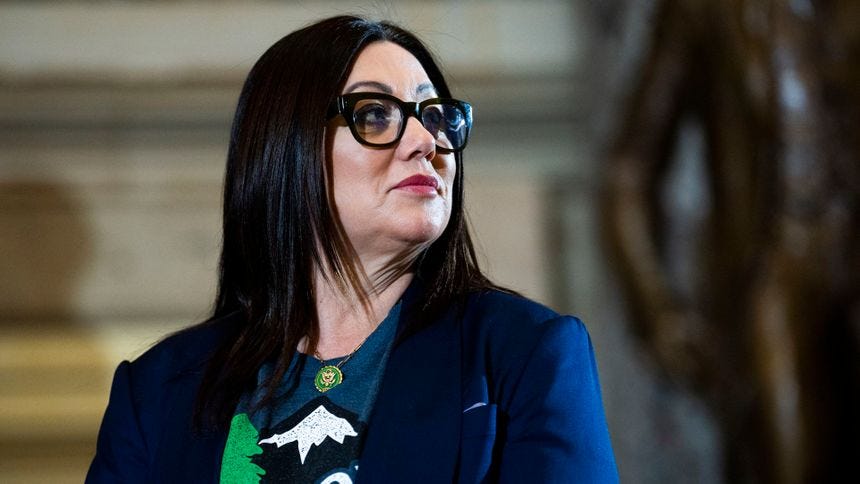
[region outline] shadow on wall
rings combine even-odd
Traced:
[[[65,187],[52,183],[0,181],[0,456],[0,482],[80,482],[93,452],[98,418],[93,409],[103,409],[105,397],[105,360],[94,338],[85,330],[76,314],[76,286],[93,253],[89,228],[79,204]]]
[[[86,222],[80,209],[72,198],[61,185],[34,182],[0,183],[0,252],[3,256],[0,260],[0,308],[4,325],[19,322],[38,325],[69,322],[75,318],[75,285],[79,274],[93,253]]]

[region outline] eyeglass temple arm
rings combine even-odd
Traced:
[[[341,96],[337,96],[332,102],[329,106],[325,117],[329,120],[343,113],[343,110],[345,106],[345,99]]]

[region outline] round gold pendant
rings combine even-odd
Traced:
[[[321,368],[316,374],[314,382],[316,388],[323,393],[331,389],[340,384],[343,380],[343,374],[340,369],[335,366],[327,365]]]

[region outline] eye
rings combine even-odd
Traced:
[[[447,106],[445,112],[445,117],[448,129],[453,130],[458,130],[465,123],[465,119],[463,114],[460,110],[453,106]]]
[[[462,112],[454,105],[446,103],[426,106],[422,113],[422,121],[426,129],[438,139],[445,137],[459,136],[458,131],[464,127],[465,123],[465,118]]]
[[[363,133],[377,133],[386,131],[394,120],[396,116],[393,114],[396,107],[387,102],[379,100],[365,100],[354,109],[353,118],[357,129]]]
[[[432,134],[437,137],[439,132],[444,128],[445,120],[445,116],[443,113],[441,105],[433,105],[425,108],[422,113],[422,123],[427,130]]]

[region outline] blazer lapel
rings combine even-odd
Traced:
[[[360,460],[358,476],[361,482],[450,482],[454,480],[458,462],[461,419],[461,344],[459,327],[452,310],[447,315],[428,327],[405,339],[392,350],[370,421],[363,452]]]

